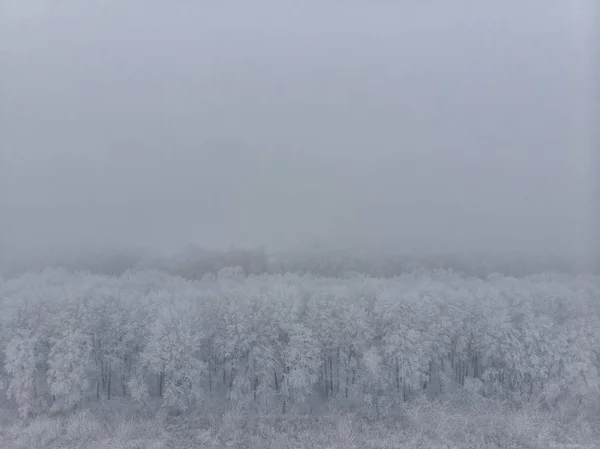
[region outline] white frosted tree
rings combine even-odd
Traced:
[[[294,323],[288,331],[289,338],[283,352],[283,372],[281,392],[283,399],[283,413],[286,412],[288,403],[300,403],[305,401],[312,392],[318,378],[318,372],[320,364],[320,351],[316,340],[308,328],[298,323]]]
[[[83,398],[90,384],[90,375],[93,369],[92,348],[90,338],[78,330],[65,329],[60,335],[50,339],[50,352],[48,358],[48,368],[47,373],[50,390],[55,399],[52,409],[56,410],[66,410],[74,408]]]
[[[206,372],[206,364],[201,358],[201,353],[203,334],[199,312],[193,298],[184,294],[175,298],[164,295],[165,302],[151,328],[150,339],[143,355],[145,361],[151,372],[157,376],[158,382],[158,393],[163,399],[164,405],[177,410],[185,410],[191,405],[203,399],[204,395],[203,383]]]
[[[5,370],[10,377],[9,384],[7,391],[7,396],[14,399],[18,406],[19,413],[22,418],[28,418],[33,416],[41,410],[40,399],[37,390],[37,366],[40,358],[38,338],[26,331],[22,331],[16,336],[11,339],[6,346],[5,353]]]

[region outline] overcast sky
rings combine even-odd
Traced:
[[[598,165],[593,110],[598,104],[594,73],[598,3],[593,0],[507,2],[445,1],[278,2],[52,1],[3,0],[0,9],[0,240],[16,246],[138,244],[171,250],[191,242],[210,247],[264,244],[271,248],[293,246],[316,239],[336,245],[383,246],[411,251],[579,251],[595,243]]]

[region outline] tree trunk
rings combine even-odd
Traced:
[[[160,370],[162,371],[159,374],[159,397],[161,398],[163,397],[164,383],[164,370]]]
[[[108,365],[107,374],[107,399],[110,400],[111,398],[111,382],[112,376],[110,368],[110,364]]]
[[[323,381],[324,377],[323,367],[321,366],[320,366],[319,371],[319,383],[320,385]]]
[[[346,363],[346,372],[345,391],[345,398],[348,398],[349,383],[350,369],[350,365],[352,352],[351,351],[348,355]]]
[[[332,366],[333,362],[333,358],[330,353],[329,360],[329,365],[330,383],[330,388],[331,396],[333,396],[333,385],[334,387],[333,380],[333,368]]]
[[[396,389],[396,393],[399,394],[400,388],[400,382],[399,367],[399,363],[397,358],[396,357],[395,372]]]
[[[336,380],[337,384],[336,391],[336,395],[339,394],[340,384],[340,373],[339,369],[340,363],[340,350],[339,345],[337,349],[336,360]]]
[[[102,387],[103,389],[106,388],[106,368],[104,363],[101,359],[100,364],[101,362],[101,375]]]
[[[325,394],[326,398],[329,396],[328,391],[328,376],[327,363],[327,359],[325,356],[324,361],[324,371],[325,389]]]
[[[445,360],[443,357],[440,362],[440,368],[438,372],[438,377],[437,375],[440,391],[440,395],[444,395],[444,383],[441,374],[445,372]]]
[[[126,395],[126,387],[127,377],[128,377],[125,372],[122,372],[120,377],[121,385],[123,396],[125,399]],[[127,354],[125,354],[123,364],[128,367],[129,366],[128,362],[128,358]]]
[[[208,369],[208,373],[209,391],[209,398],[213,399],[212,398],[212,361],[210,357],[208,362],[209,364]]]
[[[229,383],[228,394],[229,400],[231,400],[231,394],[235,376],[235,368],[232,368],[231,373],[231,378]]]
[[[456,383],[459,384],[459,368],[458,364],[454,364],[454,368],[453,376]]]
[[[431,379],[432,365],[432,361],[430,360],[428,365],[428,369],[426,372],[426,378],[423,384],[423,390],[426,390],[428,386],[430,383]]]

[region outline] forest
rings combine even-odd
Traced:
[[[345,276],[326,276],[298,269],[282,273],[254,272],[239,265],[204,271],[197,280],[141,266],[115,274],[100,274],[54,267],[5,277],[0,286],[0,342],[5,405],[23,424],[42,419],[64,419],[101,408],[119,410],[132,407],[139,411],[160,413],[174,421],[199,414],[287,419],[305,417],[350,416],[367,424],[400,419],[416,407],[447,407],[459,398],[466,413],[486,404],[512,410],[530,410],[569,421],[595,415],[600,406],[600,278],[592,273],[550,272],[512,276],[496,272],[475,276],[444,269],[422,267],[398,275],[378,276],[346,270]]]

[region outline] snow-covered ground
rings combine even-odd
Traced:
[[[110,413],[80,411],[65,417],[39,417],[24,423],[3,424],[0,428],[0,446],[7,449],[20,448],[77,448],[136,449],[191,448],[195,449],[237,447],[259,449],[305,448],[310,449],[393,449],[401,448],[456,449],[597,449],[600,435],[596,420],[585,419],[544,412],[528,407],[517,410],[510,410],[496,404],[471,404],[416,403],[403,410],[396,419],[370,421],[355,415],[342,413],[325,416],[262,417],[255,415],[243,415],[231,411],[224,414],[206,412],[174,417],[161,413],[127,413],[116,411]]]

